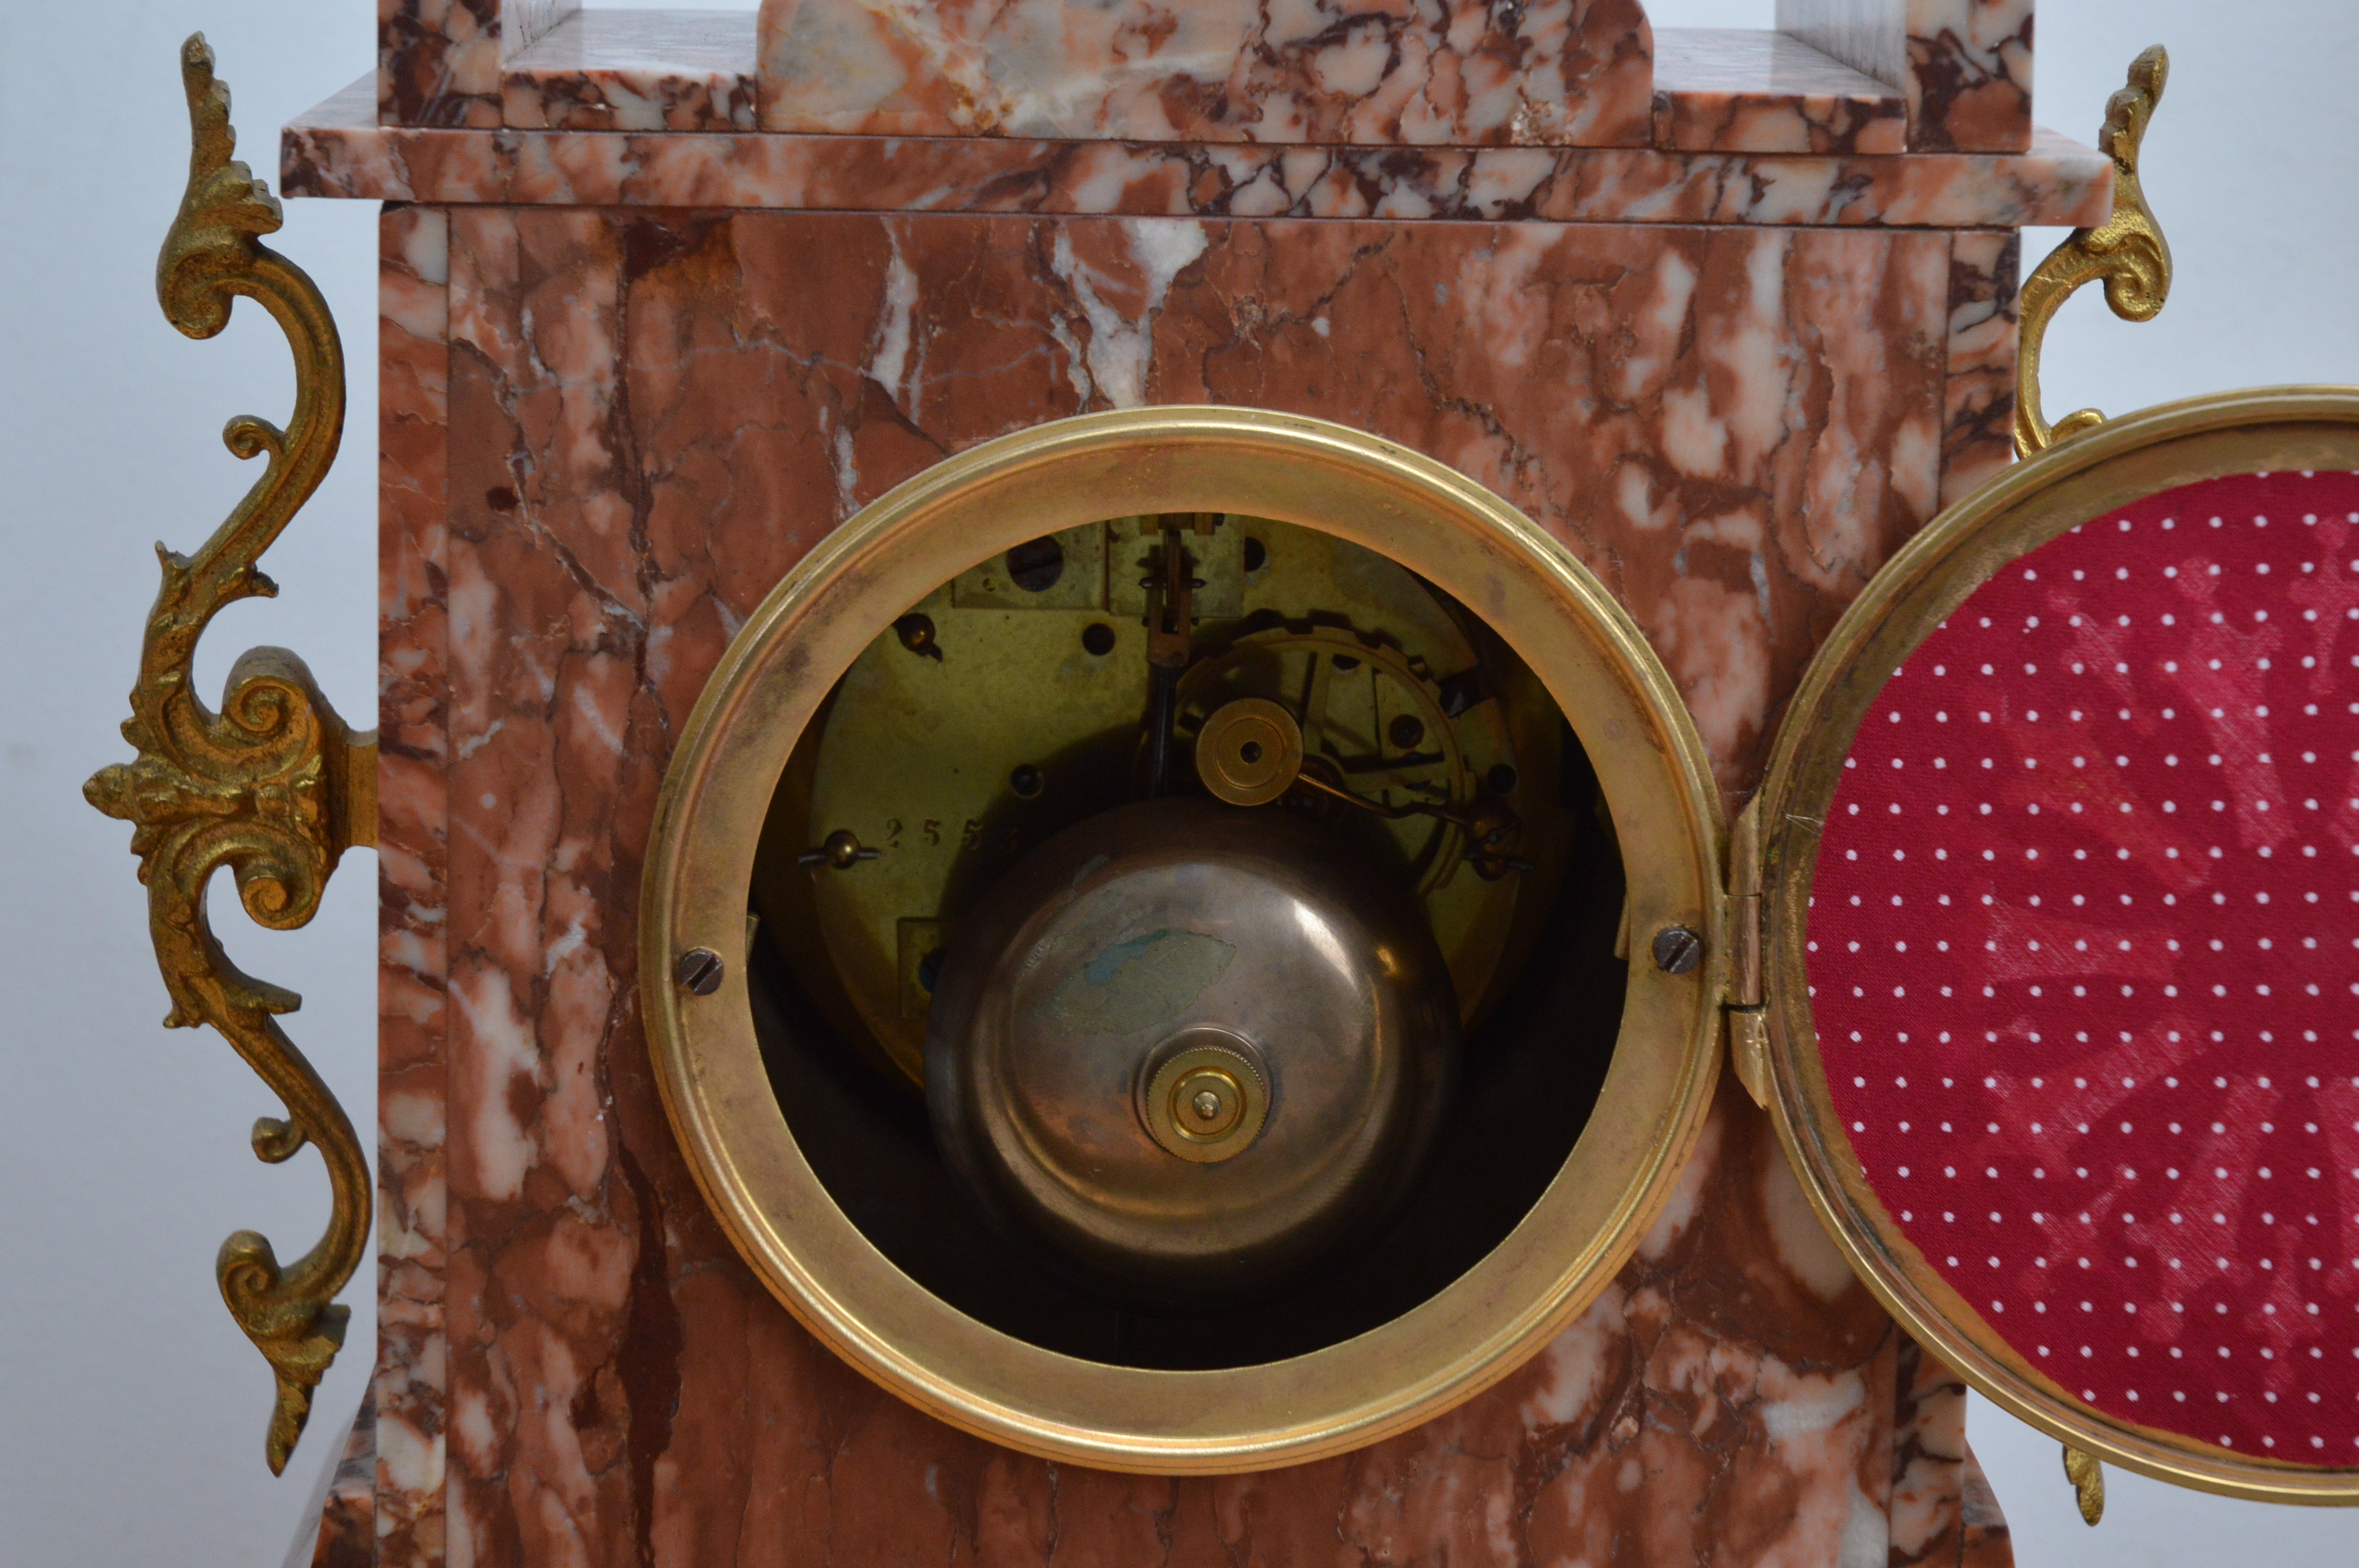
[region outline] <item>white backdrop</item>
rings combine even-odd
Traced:
[[[152,540],[192,549],[253,477],[217,441],[223,420],[248,410],[283,420],[292,384],[277,330],[251,305],[212,343],[181,340],[154,305],[151,262],[183,182],[187,143],[175,54],[187,31],[206,28],[232,85],[250,160],[275,183],[277,125],[363,72],[372,58],[374,6],[363,0],[6,0],[0,20],[0,212],[13,213],[0,252],[0,1563],[17,1568],[166,1561],[198,1568],[279,1563],[340,1425],[358,1402],[374,1333],[369,1271],[355,1281],[351,1347],[321,1389],[319,1419],[281,1481],[261,1464],[270,1379],[223,1308],[212,1281],[212,1253],[232,1228],[261,1228],[291,1259],[316,1237],[327,1207],[316,1153],[272,1169],[250,1158],[245,1129],[276,1103],[212,1033],[167,1033],[125,827],[86,806],[81,781],[126,751],[116,732],[155,578]],[[2091,297],[2071,306],[2050,338],[2049,407],[2111,410],[2233,386],[2299,380],[2359,382],[2358,9],[2345,0],[2043,0],[2038,21],[2038,118],[2087,140],[2135,50],[2158,40],[2173,50],[2172,85],[2147,139],[2147,188],[2179,261],[2174,297],[2158,323],[2125,327]],[[374,205],[298,200],[277,243],[321,282],[355,370],[344,459],[268,561],[284,598],[225,612],[200,658],[200,688],[215,696],[233,656],[255,642],[297,647],[348,717],[374,721]],[[2109,1517],[2093,1532],[2075,1515],[2052,1444],[1978,1402],[1970,1429],[2031,1568],[2193,1568],[2267,1557],[2274,1568],[2343,1568],[2359,1560],[2359,1511],[2267,1510],[2113,1476]],[[313,926],[291,936],[256,932],[228,904],[223,935],[242,966],[304,991],[292,1028],[360,1123],[372,1125],[374,866],[365,852],[351,860]],[[1658,26],[1769,26],[1773,0],[1650,0]],[[2060,236],[2027,236],[2032,259]]]

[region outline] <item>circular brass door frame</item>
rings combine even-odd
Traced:
[[[700,1186],[740,1251],[799,1321],[858,1368],[925,1411],[981,1436],[1039,1455],[1105,1468],[1153,1473],[1233,1472],[1305,1461],[1373,1442],[1431,1417],[1510,1372],[1603,1292],[1659,1209],[1693,1149],[1718,1071],[1724,914],[1719,886],[1721,811],[1700,739],[1668,675],[1633,621],[1589,570],[1521,514],[1460,474],[1400,448],[1323,421],[1240,409],[1171,408],[1082,416],[984,443],[894,489],[823,541],[782,581],[735,638],[690,716],[658,801],[641,903],[643,997],[658,1084]],[[966,1317],[901,1274],[842,1214],[796,1145],[763,1067],[746,985],[746,896],[764,816],[795,741],[862,649],[944,579],[1027,540],[1110,515],[1223,512],[1310,525],[1395,557],[1484,618],[1544,680],[1593,760],[1621,843],[1636,952],[1657,928],[1680,924],[1705,933],[1710,961],[1683,975],[1632,965],[1616,1046],[1594,1109],[1565,1163],[1526,1217],[1489,1256],[1414,1310],[1353,1339],[1263,1367],[1180,1372],[1097,1365],[1036,1347]],[[717,989],[700,997],[669,982],[676,953],[701,946],[732,957]]]
[[[2232,1451],[2106,1415],[2083,1403],[2006,1343],[1909,1241],[1868,1184],[1829,1089],[1809,1006],[1805,938],[1818,837],[1859,726],[1894,671],[1974,590],[2018,557],[2109,511],[2185,483],[2245,472],[2359,468],[2359,387],[2290,387],[2233,393],[2153,407],[2064,440],[2004,474],[1930,524],[1883,568],[1842,619],[1811,665],[1779,730],[1762,793],[1765,992],[1768,1000],[1771,1103],[1785,1148],[1810,1200],[1857,1272],[1916,1338],[2008,1412],[2097,1457],[2164,1481],[2263,1501],[2359,1504],[2359,1470],[2310,1468]]]

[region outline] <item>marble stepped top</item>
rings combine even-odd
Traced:
[[[758,41],[762,128],[781,131],[1277,144],[1638,146],[1649,139],[1653,35],[1639,0],[762,0]]]
[[[756,16],[745,12],[641,12],[577,11],[507,60],[502,74],[502,122],[511,128],[623,131],[772,130],[915,135],[1013,135],[1025,124],[1039,123],[1035,140],[1064,139],[1397,145],[1396,136],[1281,135],[1264,124],[1238,130],[1196,124],[1202,135],[1180,136],[1165,114],[1139,111],[1117,126],[1041,114],[1004,113],[986,125],[914,114],[867,115],[760,109]],[[1786,34],[1729,29],[1669,29],[1656,33],[1646,141],[1685,151],[1900,153],[1904,148],[1908,114],[1904,95]]]
[[[756,126],[756,16],[753,12],[599,10],[576,11],[505,61],[501,78],[502,120],[508,126],[542,129],[750,130]]]
[[[432,203],[1108,214],[1204,218],[1299,217],[2009,229],[2032,224],[2095,225],[2110,211],[2113,164],[2098,151],[2044,131],[2023,154],[1889,155],[1856,152],[1698,152],[1666,148],[1411,148],[819,135],[743,131],[444,130],[378,124],[372,79],[364,79],[287,125],[282,135],[282,193]],[[1815,123],[1779,112],[1755,114],[1752,124],[1788,136]]]
[[[1106,213],[1135,215],[1653,222],[2002,228],[2102,222],[2110,202],[2111,163],[2090,149],[2042,132],[2015,151],[1925,154],[1910,114],[1919,95],[1843,62],[1832,50],[1876,63],[1858,27],[1815,33],[1650,28],[1635,0],[1532,0],[1505,33],[1483,0],[1190,0],[1187,24],[1142,33],[1140,63],[1107,67],[1158,0],[1114,0],[1084,8],[1037,0],[772,0],[754,12],[581,10],[546,0],[499,48],[495,96],[440,97],[446,124],[395,124],[386,69],[288,125],[282,159],[287,193],[436,202]],[[1568,61],[1613,17],[1628,49],[1580,92]],[[1549,116],[1586,91],[1641,87],[1629,126],[1592,105],[1579,120]],[[1353,43],[1378,12],[1402,18],[1383,60]],[[2027,16],[2028,0],[1921,0],[1923,4]],[[1246,46],[1250,22],[1275,15],[1295,44]],[[1229,99],[1205,85],[1225,61]],[[1369,79],[1331,92],[1347,65]],[[1840,0],[1863,16],[1886,0]]]
[[[376,99],[383,124],[442,129],[696,130],[1279,145],[1660,146],[1696,152],[2020,152],[2029,149],[2032,0],[1779,0],[1777,33],[1654,30],[1638,0],[765,0],[760,12],[583,10],[576,0],[381,0]]]

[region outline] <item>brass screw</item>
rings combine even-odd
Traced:
[[[1697,968],[1702,957],[1702,940],[1697,933],[1682,925],[1672,925],[1660,930],[1653,939],[1651,952],[1657,967],[1668,973],[1678,975],[1689,973]]]
[[[894,623],[894,630],[901,644],[908,651],[940,661],[943,658],[935,624],[928,615],[914,612],[904,616]]]
[[[1205,1065],[1190,1070],[1174,1085],[1172,1102],[1173,1119],[1184,1135],[1207,1141],[1226,1137],[1242,1120],[1245,1092],[1233,1076],[1216,1066]]]
[[[720,988],[724,975],[724,964],[721,957],[709,948],[698,947],[684,951],[677,960],[675,971],[678,982],[683,989],[699,997],[711,996]]]
[[[848,870],[856,863],[879,859],[882,851],[863,846],[856,835],[848,829],[838,829],[828,836],[819,847],[797,857],[797,864],[806,866],[826,865],[839,871]]]

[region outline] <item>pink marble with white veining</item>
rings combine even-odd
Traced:
[[[377,117],[387,124],[489,128],[502,124],[501,75],[503,63],[578,9],[581,0],[377,0],[377,68],[374,78]]]
[[[375,1525],[377,1483],[374,1397],[366,1394],[342,1445],[329,1456],[313,1496],[319,1507],[299,1521],[296,1538],[285,1560],[285,1568],[371,1568],[380,1561]]]
[[[1998,1501],[1969,1444],[1962,1467],[1959,1568],[2015,1568],[2010,1531]]]
[[[1558,1562],[1932,1561],[1922,1519],[1949,1472],[1920,1463],[1947,1432],[1895,1328],[1820,1229],[1760,1112],[1725,1083],[1692,1164],[1629,1267],[1574,1327],[1497,1388],[1411,1433],[1320,1464],[1228,1478],[1128,1478],[1038,1463],[953,1432],[876,1390],[810,1338],[745,1271],[704,1206],[660,1111],[636,1006],[636,893],[662,763],[732,633],[801,553],[856,507],[962,446],[1064,412],[1170,401],[1245,404],[1344,418],[1457,465],[1566,538],[1632,607],[1680,677],[1729,788],[1753,777],[1767,720],[1841,605],[1935,504],[1948,375],[1952,238],[1926,232],[463,208],[450,216],[449,743],[450,1516],[454,1563],[755,1568],[811,1561],[1222,1564],[1242,1561]]]
[[[626,11],[591,9],[572,12],[506,62],[501,78],[505,124],[540,129],[633,131],[751,130],[756,129],[755,15],[749,11]]]
[[[1912,1342],[1902,1343],[1897,1368],[1900,1404],[1895,1435],[1893,1491],[1889,1509],[1891,1564],[1896,1568],[1957,1561],[1962,1527],[1961,1513],[1964,1482],[1966,1391],[1962,1380],[1935,1357]]]
[[[766,130],[853,134],[1295,144],[1644,146],[1652,90],[1650,30],[1639,0],[1104,0],[1081,6],[1056,0],[763,0],[759,45],[761,124]]]
[[[1967,1401],[1963,1380],[1929,1351],[1904,1338],[1898,1347],[1897,1376],[1899,1401],[1893,1443],[1894,1471],[1889,1513],[1888,1568],[2011,1568],[2014,1561],[2008,1528],[1965,1437]]]
[[[1777,27],[1904,92],[1908,100],[1910,149],[1925,151],[2019,151],[2031,144],[2034,0],[1777,0]]]
[[[1657,35],[1653,146],[1672,150],[1880,155],[1901,153],[1906,143],[1906,103],[1900,93],[1786,34],[1745,29],[1660,29]]]
[[[1941,504],[1953,504],[2005,469],[2015,458],[2013,429],[2017,367],[2019,235],[2012,231],[1960,232],[1953,237]]]
[[[286,194],[455,203],[1244,217],[1298,217],[1973,228],[2098,223],[2110,210],[2113,165],[2102,153],[2046,131],[2027,154],[1888,157],[1676,153],[1644,149],[1256,147],[1252,146],[748,135],[432,131],[376,125],[360,89],[321,103],[283,132],[281,175]]]
[[[532,15],[520,49],[503,37],[497,52],[503,124],[516,128],[637,131],[745,130],[756,128],[757,16],[750,10],[582,9],[561,13],[547,6]],[[1908,104],[1903,91],[1854,70],[1792,35],[1765,30],[1672,28],[1655,33],[1650,145],[1682,151],[1892,154],[1906,147]],[[1150,115],[1133,103],[1121,114],[1099,102],[1085,134],[1154,141],[1170,137],[1174,113],[1197,129],[1179,139],[1220,142],[1236,128],[1204,122],[1204,105],[1163,81]],[[1348,126],[1322,140],[1463,141],[1440,121],[1406,127],[1387,120],[1381,85],[1374,96],[1335,109],[1381,134],[1357,138]],[[1112,70],[1136,100],[1153,83],[1146,75],[1188,51],[1177,27],[1148,29],[1159,50]],[[1002,135],[1029,117],[1045,136],[1068,136],[1074,128],[1049,114],[1007,113],[982,129]],[[975,114],[963,109],[932,123],[902,115],[906,129],[976,135]],[[1118,32],[1125,23],[1099,12],[1057,12],[1058,35],[1068,42],[1082,21]],[[1287,142],[1286,126],[1256,124],[1245,140]],[[1351,47],[1349,26],[1321,36],[1329,52]],[[1266,75],[1286,59],[1284,51],[1263,49],[1256,69]],[[989,27],[1023,31],[1025,17],[1002,12]],[[899,30],[941,40],[942,28],[915,24]],[[823,20],[804,10],[797,21],[807,31],[823,28]],[[1182,12],[1191,27],[1207,25],[1205,12]],[[808,129],[822,117],[813,114],[795,122]],[[1399,75],[1411,61],[1386,62]],[[1516,80],[1533,79],[1527,60]],[[795,102],[815,107],[808,92]]]
[[[1681,1188],[1614,1286],[1543,1354],[1493,1390],[1411,1433],[1321,1464],[1216,1480],[1120,1477],[1032,1461],[942,1427],[867,1383],[805,1335],[743,1268],[690,1178],[655,1094],[636,1005],[636,892],[661,766],[731,633],[805,550],[857,507],[949,453],[1009,429],[1084,409],[1198,401],[1299,410],[1366,427],[1460,468],[1567,541],[1631,608],[1681,687],[1732,803],[1756,779],[1769,726],[1819,639],[1893,547],[2009,452],[2017,224],[2094,222],[2110,202],[2111,163],[2052,136],[2024,152],[1892,156],[1907,107],[1959,146],[1968,98],[1881,87],[1793,41],[1659,48],[1651,98],[1627,54],[1525,76],[1510,99],[1479,91],[1508,16],[1527,41],[1574,36],[1583,6],[1445,0],[1223,0],[1160,12],[1136,62],[1110,70],[1114,32],[1159,13],[1148,0],[924,5],[968,32],[855,47],[839,61],[919,68],[865,102],[979,133],[932,140],[753,130],[751,70],[725,23],[575,14],[571,0],[382,0],[384,70],[287,132],[286,190],[451,204],[388,210],[383,225],[384,992],[376,1539],[379,1563],[760,1568],[802,1562],[1122,1563],[1777,1561],[2005,1568],[2007,1537],[1964,1444],[1956,1380],[1902,1337],[1820,1230],[1759,1111],[1725,1083]],[[1596,140],[1530,108],[1590,68],[1666,146],[1277,146],[1291,137],[1433,144]],[[1310,23],[1384,14],[1425,51],[1385,56],[1368,99],[1337,72],[1369,70],[1365,20],[1305,42]],[[763,23],[874,18],[901,0],[769,0]],[[1904,0],[1999,18],[2030,0]],[[1260,41],[1197,48],[1246,17]]]
[[[576,0],[378,0],[377,116],[387,125],[485,128],[554,124],[627,129],[743,129],[758,92],[763,127],[838,133],[1297,144],[1660,146],[1735,151],[1848,150],[1883,152],[1887,112],[1854,93],[1765,96],[1756,81],[1665,102],[1640,0],[1117,0],[1080,7],[1051,0],[765,0],[757,44],[745,41],[743,12],[583,12]],[[1780,0],[1777,30],[1895,90],[1904,100],[1910,151],[2022,152],[2031,146],[2032,0]],[[1760,33],[1745,50],[1779,49],[1778,33]]]
[[[376,1533],[385,1565],[441,1563],[445,1391],[447,907],[449,608],[446,578],[448,217],[438,209],[388,208],[380,223],[379,421],[380,699],[378,715],[380,928],[378,1146],[378,1344],[371,1392],[375,1411]]]

